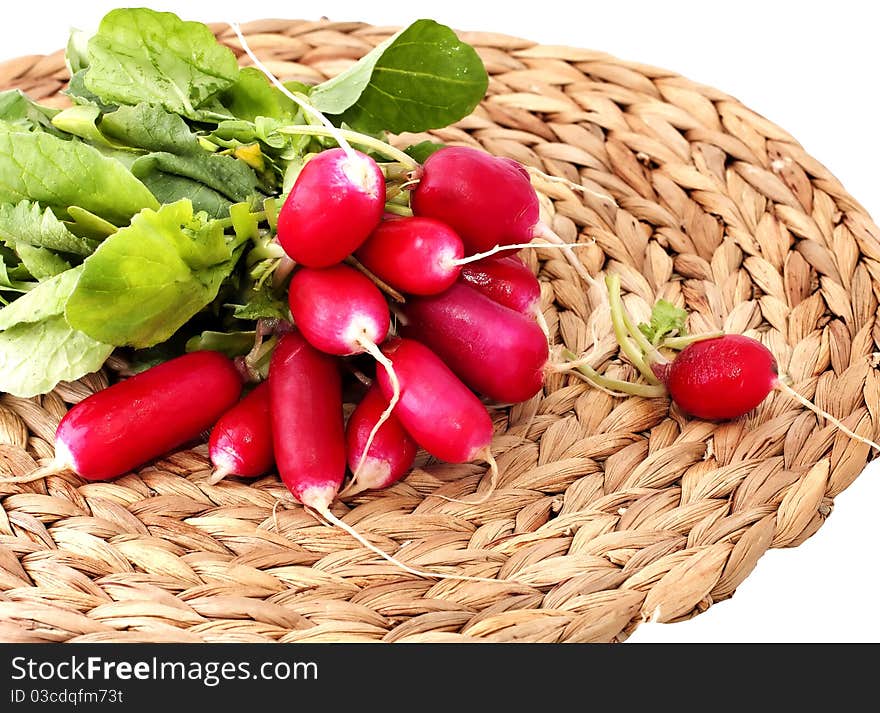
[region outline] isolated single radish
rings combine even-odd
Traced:
[[[385,182],[381,170],[375,161],[364,153],[337,148],[325,150],[308,160],[296,180],[278,215],[277,224],[277,237],[286,254],[297,263],[309,267],[326,267],[340,262],[356,250],[380,222],[384,211],[385,199]]]
[[[441,295],[410,299],[402,310],[406,323],[402,333],[422,342],[437,354],[468,387],[491,399],[505,403],[515,403],[529,399],[541,390],[550,355],[547,337],[535,320],[500,304],[465,283],[458,282]]]
[[[301,503],[323,513],[334,499],[344,479],[346,463],[341,378],[335,359],[311,346],[299,332],[293,331],[281,336],[272,355],[269,370],[269,385],[272,438],[276,464],[280,477],[293,496]]]
[[[342,495],[352,495],[364,490],[385,488],[402,478],[411,469],[418,449],[417,445],[393,413],[379,428],[370,443],[370,436],[389,404],[377,383],[373,383],[348,419],[346,426],[346,437],[348,464],[352,472],[358,474],[345,489]]]
[[[268,381],[263,381],[223,415],[212,428],[209,440],[209,457],[215,469],[210,482],[217,482],[230,474],[251,479],[266,474],[274,465],[274,454],[272,440],[269,385]]]
[[[436,294],[448,288],[457,278],[461,268],[456,262],[464,256],[464,248],[461,240],[452,228],[437,220],[421,217],[400,217],[393,220],[384,220],[356,252],[357,259],[371,272],[395,289],[407,294],[422,295]]]
[[[71,408],[58,425],[55,436],[55,459],[50,465],[13,480],[25,482],[68,470],[89,481],[106,480],[121,476],[185,443],[196,439],[238,401],[242,388],[242,380],[232,361],[221,353],[212,351],[195,351],[167,361],[91,395]]]
[[[383,344],[382,351],[391,361],[400,383],[400,400],[394,413],[403,426],[419,445],[432,455],[444,461],[458,463],[487,458],[493,434],[492,420],[486,408],[480,401],[440,358],[425,345],[413,339],[394,338]],[[386,400],[391,397],[393,390],[387,371],[383,368],[377,368],[377,381]]]
[[[716,421],[737,418],[756,408],[779,383],[777,362],[770,351],[757,340],[739,334],[730,334],[719,337],[695,342],[679,352],[671,362],[652,365],[654,372],[668,390],[671,398],[685,413],[700,418]]]

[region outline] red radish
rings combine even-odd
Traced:
[[[292,278],[289,290],[289,303],[294,322],[311,345],[326,353],[343,356],[367,352],[390,370],[392,382],[396,384],[394,370],[377,345],[384,340],[390,328],[390,313],[387,303],[378,288],[364,274],[344,264],[322,269],[302,268]],[[383,418],[375,426],[376,432],[390,415],[397,402],[399,389],[395,388]],[[364,451],[364,457],[369,450],[369,443]]]
[[[277,237],[288,256],[301,265],[318,268],[333,265],[340,262],[358,248],[379,223],[383,215],[385,202],[385,186],[383,174],[374,160],[363,153],[336,148],[323,151],[309,160],[302,169],[279,213],[277,223]]]
[[[419,445],[432,455],[447,462],[458,463],[491,458],[490,447],[493,434],[493,423],[486,408],[479,400],[436,354],[423,344],[413,339],[395,338],[383,345],[382,350],[392,363],[400,384],[400,398],[395,414],[403,426]],[[387,370],[377,369],[377,380],[385,398],[391,398],[393,389]]]
[[[393,413],[376,432],[372,441],[370,436],[390,403],[384,398],[378,384],[374,382],[349,418],[346,427],[347,454],[349,467],[357,476],[344,490],[343,495],[352,495],[364,490],[385,488],[402,478],[412,467],[418,448],[411,436],[407,433]]]
[[[295,273],[289,286],[289,303],[294,323],[311,345],[326,353],[344,356],[370,351],[385,339],[390,327],[390,312],[384,297],[370,279],[355,269],[346,265],[336,265],[322,269],[302,268]]]
[[[464,266],[461,270],[461,280],[499,304],[526,315],[533,316],[538,312],[541,293],[540,283],[526,264],[518,257],[514,255],[490,257]]]
[[[828,421],[851,438],[880,449],[880,445],[855,433],[839,420],[818,407],[796,391],[779,376],[777,363],[771,352],[757,340],[739,334],[728,334],[722,336],[693,342],[678,353],[671,363],[652,363],[652,369],[668,390],[670,398],[687,414],[707,420],[718,421],[733,419],[744,415],[759,405],[774,390],[779,390]]]
[[[55,434],[55,458],[52,464],[14,480],[25,482],[61,472],[70,471],[89,481],[108,480],[122,475],[196,438],[213,424],[238,401],[242,388],[242,380],[232,361],[221,353],[212,351],[196,351],[167,361],[91,395],[73,407],[61,420]]]
[[[217,482],[228,475],[235,475],[248,478],[255,478],[265,474],[272,468],[274,461],[270,411],[269,382],[264,380],[220,418],[211,431],[209,442],[209,457],[216,470],[211,478],[211,482]]]
[[[498,245],[529,242],[534,236],[536,226],[539,222],[539,203],[538,198],[527,176],[512,162],[470,147],[450,146],[436,151],[425,160],[420,180],[411,197],[411,204],[415,215],[434,218],[447,224],[460,236],[468,253],[486,251]]]
[[[269,370],[269,386],[272,438],[276,463],[281,479],[297,500],[323,514],[335,497],[344,478],[346,462],[342,403],[341,378],[335,359],[311,346],[300,333],[293,331],[281,336],[272,355]]]
[[[437,294],[448,288],[458,278],[461,267],[455,262],[463,257],[464,249],[461,239],[450,227],[434,219],[418,217],[402,217],[394,220],[383,221],[356,252],[356,257],[367,269],[392,287],[402,292],[417,295]]]
[[[796,391],[780,376],[777,363],[771,352],[757,340],[738,334],[687,335],[663,339],[664,332],[654,334],[652,342],[633,321],[623,305],[620,292],[620,277],[614,273],[605,277],[612,323],[620,349],[650,383],[640,384],[609,378],[598,373],[586,364],[570,361],[566,369],[575,368],[597,387],[612,390],[618,395],[627,394],[655,397],[669,396],[686,414],[707,420],[720,421],[741,417],[762,403],[772,390],[778,390],[825,419],[850,437],[880,450],[880,445],[854,432],[833,416],[818,407]],[[677,330],[668,306],[658,313],[658,322]],[[658,346],[680,350],[670,362],[660,351]],[[654,324],[654,316],[652,312],[651,324],[640,325],[650,333]],[[684,312],[680,318],[682,327],[686,316]]]
[[[406,320],[405,334],[422,342],[436,353],[467,386],[495,401],[510,403],[525,401],[541,390],[550,355],[547,337],[535,321],[498,303],[464,283],[459,282],[440,295],[412,299],[404,306],[403,313]]]
[[[412,194],[411,205],[415,215],[437,219],[449,225],[462,239],[466,252],[478,259],[505,247],[525,246],[535,238],[541,238],[565,248],[566,257],[584,281],[591,285],[593,280],[567,244],[540,220],[539,200],[525,168],[511,159],[496,157],[474,147],[450,146],[437,150],[425,160],[418,183]]]
[[[778,381],[778,367],[772,353],[758,341],[741,335],[732,334],[695,342],[678,353],[672,362],[653,365],[654,372],[667,388],[672,399],[685,412],[696,417],[714,421],[731,419],[743,415],[759,405],[776,386]]]

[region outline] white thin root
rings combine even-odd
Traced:
[[[502,245],[497,245],[490,250],[450,261],[449,265],[459,266],[475,262],[504,251],[528,249],[560,249],[569,250],[572,248],[585,247],[593,243],[567,243],[556,241],[548,242],[542,243],[534,243],[536,242]],[[547,240],[546,236],[536,236]]]
[[[353,474],[352,479],[346,490],[351,491],[367,458],[371,447],[376,435],[380,429],[389,419],[400,398],[400,383],[390,359],[384,355],[376,344],[365,338],[360,343],[364,350],[374,358],[386,370],[393,389],[392,398],[371,431]]]
[[[573,245],[590,245],[593,243],[579,243],[575,244],[567,243],[548,226],[541,221],[536,225],[534,237],[543,239],[555,245],[563,246],[565,248],[565,257],[588,287],[592,287],[596,282],[583,265],[571,249]]]
[[[304,111],[320,122],[349,157],[354,158],[356,153],[341,131],[330,122],[324,114],[289,90],[260,60],[251,49],[241,30],[240,25],[236,22],[228,22],[230,26],[236,35],[243,50],[253,62],[255,67],[260,70],[275,87]]]
[[[499,467],[492,453],[487,448],[483,454],[483,458],[488,463],[489,467],[488,471],[490,476],[488,487],[480,497],[476,498],[470,495],[468,499],[460,499],[454,498],[440,494],[435,495],[447,501],[470,505],[477,504],[481,504],[487,501],[497,488],[497,482],[499,475]],[[472,494],[477,496],[477,493]]]
[[[854,432],[843,424],[840,420],[820,408],[796,391],[790,386],[780,379],[777,379],[776,388],[798,402],[809,410],[824,418],[845,434],[853,439],[870,446],[875,449],[880,450],[880,444],[869,439]]]
[[[614,197],[609,194],[596,191],[562,177],[554,176],[550,175],[531,166],[522,165],[531,174],[539,177],[549,182],[561,184],[580,192],[609,202],[615,206],[619,206]]]
[[[322,518],[346,532],[360,543],[387,561],[408,573],[425,578],[491,583],[508,582],[508,580],[460,575],[456,575],[427,571],[414,568],[378,547],[369,541],[354,528],[343,521],[325,507],[316,511]]]

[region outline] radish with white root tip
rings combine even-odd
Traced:
[[[401,569],[419,577],[495,583],[502,580],[440,573],[413,568],[375,545],[331,511],[331,505],[337,496],[345,474],[346,460],[341,379],[337,364],[333,357],[314,348],[297,330],[281,335],[272,357],[269,372],[273,441],[277,468],[282,481],[296,500],[326,521],[342,529],[366,547]]]
[[[726,421],[744,416],[762,403],[773,390],[780,391],[829,422],[848,436],[880,451],[880,444],[854,432],[839,420],[814,404],[787,383],[787,377],[780,375],[777,362],[770,350],[758,341],[745,335],[716,333],[700,335],[676,336],[683,328],[687,313],[661,301],[655,307],[650,324],[635,325],[621,302],[619,275],[612,274],[605,277],[613,327],[622,351],[650,383],[637,384],[600,375],[587,366],[572,360],[567,368],[575,368],[589,381],[605,389],[611,389],[621,395],[668,396],[687,415],[712,421]],[[663,347],[680,350],[671,360],[660,351]]]
[[[224,413],[211,430],[209,441],[209,457],[215,469],[210,478],[210,483],[216,483],[230,475],[247,478],[256,478],[269,472],[274,464],[274,455],[271,433],[271,423],[268,380],[259,384],[234,406]]]
[[[393,413],[386,415],[389,402],[384,397],[377,383],[373,382],[348,419],[346,426],[347,453],[349,467],[355,475],[339,496],[348,497],[368,489],[385,489],[399,480],[410,471],[417,453],[418,446]]]
[[[474,253],[459,264],[487,257],[503,250],[541,247],[530,242],[537,238],[562,247],[569,262],[588,285],[592,285],[594,281],[572,250],[577,244],[566,243],[540,220],[540,208],[537,194],[530,181],[528,172],[516,162],[506,158],[499,158],[477,148],[450,145],[431,153],[418,173],[418,183],[412,190],[411,205],[415,215],[433,218],[449,225],[462,239],[467,253]]]
[[[55,457],[52,463],[29,474],[2,479],[6,482],[29,482],[64,472],[71,472],[88,481],[108,480],[124,475],[188,442],[195,440],[237,402],[244,382],[231,359],[216,351],[195,351],[162,363],[93,394],[73,406],[61,420],[55,432]]]

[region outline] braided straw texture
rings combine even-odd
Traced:
[[[555,373],[532,401],[494,411],[500,487],[485,503],[470,505],[442,500],[470,495],[487,473],[484,464],[431,464],[424,460],[401,484],[336,505],[334,511],[387,551],[420,569],[515,581],[477,582],[425,579],[403,572],[293,503],[274,474],[254,482],[233,479],[210,486],[205,446],[180,452],[111,483],[86,483],[69,474],[21,485],[0,483],[0,639],[7,641],[460,641],[607,642],[624,640],[640,622],[684,620],[731,596],[769,547],[795,547],[816,532],[832,509],[832,499],[852,483],[865,466],[870,450],[777,392],[748,417],[720,425],[686,418],[664,399],[616,398],[566,373]],[[659,297],[687,306],[691,332],[720,329],[757,336],[771,349],[796,389],[865,437],[880,433],[880,379],[872,361],[879,342],[880,230],[837,180],[787,133],[721,92],[656,68],[581,49],[547,46],[496,34],[468,33],[491,74],[488,96],[471,117],[434,135],[445,142],[477,145],[593,189],[595,196],[537,177],[545,219],[564,239],[596,243],[577,252],[592,275],[614,269],[622,278],[626,305],[641,321]],[[393,31],[357,23],[264,20],[244,26],[250,45],[278,76],[312,82],[337,74]],[[561,254],[547,250],[527,253],[542,282],[542,309],[555,343],[588,356],[593,367],[623,379],[636,376],[618,357],[602,289],[585,289]],[[98,373],[34,399],[0,397],[0,473],[24,474],[51,456],[54,428],[69,406],[108,383],[109,373]],[[66,71],[61,54],[28,56],[0,65],[0,86],[21,88],[37,99],[62,105]],[[213,28],[237,54],[241,50],[227,26]]]

